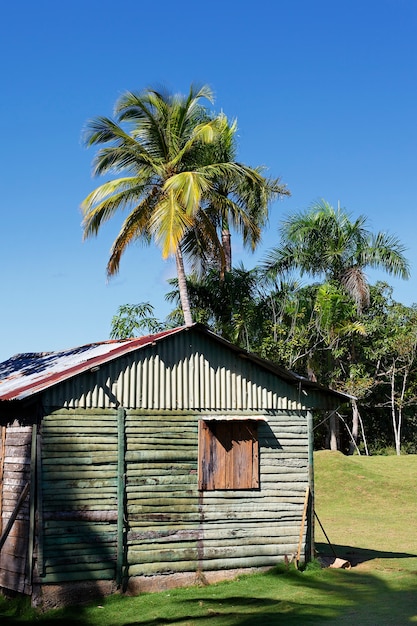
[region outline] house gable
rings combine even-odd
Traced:
[[[268,410],[287,410],[319,408],[334,408],[344,402],[341,396],[308,384],[303,378],[288,374],[285,379],[278,368],[266,368],[260,359],[254,359],[244,351],[231,347],[227,342],[219,341],[210,333],[196,326],[187,330],[171,335],[101,364],[49,388],[42,395],[43,404],[47,406],[64,406],[68,408],[107,408],[122,406],[128,409],[163,410],[259,411]]]

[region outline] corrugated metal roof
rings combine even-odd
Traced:
[[[46,389],[75,375],[99,366],[104,363],[137,349],[153,343],[163,338],[181,331],[182,327],[138,338],[125,340],[113,340],[89,344],[62,351],[18,354],[0,364],[0,400],[20,400]]]
[[[93,369],[103,364],[129,353],[161,341],[170,336],[187,331],[187,327],[184,326],[133,339],[121,340],[113,340],[89,344],[58,352],[28,353],[18,354],[0,364],[0,400],[21,400],[54,386],[79,374]],[[199,324],[194,324],[192,328],[209,336],[215,341],[226,346],[241,357],[246,358],[284,380],[293,384],[297,384],[301,387],[319,390],[336,396],[345,401],[350,397],[328,389],[307,379],[247,352],[218,336]]]

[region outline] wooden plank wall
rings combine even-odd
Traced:
[[[110,580],[115,578],[117,531],[117,414],[115,410],[64,410],[55,411],[45,417],[42,426],[42,489],[43,511],[42,527],[39,531],[40,555],[38,566],[39,582],[49,583],[76,580]]]
[[[305,492],[308,481],[308,454],[307,415],[290,412],[268,415],[268,423],[259,422],[260,460],[260,489],[239,491],[223,490],[199,492],[197,481],[197,435],[198,417],[190,415],[145,415],[129,410],[126,427],[127,446],[126,471],[127,476],[128,548],[128,572],[130,576],[204,570],[228,569],[272,565],[294,555],[297,551]]]
[[[199,555],[199,530],[200,508],[197,485],[197,442],[198,422],[194,416],[177,414],[145,415],[139,411],[127,411],[126,420],[126,496],[129,530],[127,538],[128,576],[195,570]]]
[[[1,434],[0,463],[1,474],[0,478],[1,520],[1,532],[4,531],[25,486],[30,480],[31,447],[32,437],[32,426],[21,426],[17,421],[10,425],[0,427]],[[0,553],[0,586],[22,593],[27,592],[27,562],[29,531],[29,497],[26,497]]]

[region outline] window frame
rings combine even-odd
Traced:
[[[199,419],[198,440],[198,488],[202,491],[229,490],[250,490],[259,489],[260,485],[258,420],[265,418],[255,418],[247,416],[241,418],[220,416],[218,417],[207,417]]]

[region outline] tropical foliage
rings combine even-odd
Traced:
[[[261,167],[250,167],[237,160],[237,123],[208,109],[214,100],[210,88],[192,86],[186,96],[151,89],[123,94],[115,106],[115,120],[101,116],[88,122],[85,133],[85,145],[97,148],[92,173],[111,178],[92,191],[82,203],[84,237],[96,236],[104,223],[125,210],[127,215],[114,242],[107,267],[108,276],[117,273],[125,250],[135,242],[159,244],[163,257],[174,255],[178,273],[167,296],[174,308],[165,322],[156,319],[150,302],[121,306],[112,320],[111,338],[120,339],[155,331],[167,326],[202,322],[218,334],[248,350],[352,396],[351,405],[338,413],[318,419],[315,445],[368,453],[392,446],[397,455],[404,449],[417,452],[416,418],[417,384],[417,306],[407,307],[393,300],[391,287],[384,283],[370,284],[365,271],[371,268],[381,270],[394,277],[409,278],[409,267],[403,246],[397,238],[382,232],[373,233],[364,215],[354,219],[342,208],[335,209],[323,199],[308,209],[289,216],[281,223],[277,245],[267,252],[261,266],[250,269],[232,264],[232,234],[238,234],[244,245],[253,250],[260,244],[271,201],[290,194],[278,178],[268,178]]]
[[[82,204],[84,237],[96,235],[104,223],[121,211],[128,210],[128,214],[113,245],[107,268],[109,277],[118,272],[121,258],[127,247],[137,240],[147,244],[153,241],[161,247],[163,259],[173,254],[176,260],[179,290],[185,325],[192,323],[185,276],[183,252],[194,257],[207,255],[218,260],[223,272],[226,267],[225,253],[217,227],[223,228],[229,222],[242,233],[244,240],[255,246],[259,240],[261,227],[266,216],[268,203],[274,194],[286,193],[285,188],[275,181],[265,179],[258,168],[251,168],[232,160],[235,125],[231,125],[223,114],[217,115],[211,114],[201,101],[212,102],[212,91],[206,86],[199,88],[191,86],[187,97],[149,89],[139,93],[125,92],[115,106],[115,120],[105,117],[98,117],[88,122],[85,133],[86,146],[98,146],[93,171],[96,176],[110,174],[113,178],[99,186],[86,197]]]
[[[365,216],[361,216],[353,221],[344,209],[335,209],[327,202],[323,200],[313,204],[309,210],[290,216],[283,224],[280,231],[282,242],[268,253],[264,266],[264,272],[271,277],[293,269],[300,271],[301,275],[307,274],[313,277],[324,277],[326,281],[335,283],[345,291],[355,301],[359,314],[369,303],[369,287],[365,273],[366,268],[382,269],[390,275],[409,278],[409,266],[404,254],[404,247],[397,238],[381,232],[374,234],[367,229]]]
[[[352,396],[351,405],[329,419],[324,417],[316,433],[317,445],[337,448],[352,452],[362,449],[367,453],[393,445],[398,455],[404,437],[409,449],[417,449],[417,437],[413,429],[417,387],[416,349],[417,317],[415,307],[406,307],[393,301],[391,289],[383,282],[373,286],[366,281],[364,267],[377,267],[406,278],[410,272],[399,240],[387,235],[375,235],[364,227],[366,219],[352,221],[343,210],[334,211],[326,202],[316,208],[323,229],[313,230],[314,216],[311,208],[304,217],[290,218],[281,232],[283,239],[261,267],[248,270],[242,267],[234,268],[223,277],[213,270],[200,277],[194,275],[187,278],[191,305],[196,320],[203,322],[224,337],[257,354]],[[306,223],[305,238],[299,237],[299,249],[284,237],[294,236],[294,231],[287,226]],[[323,277],[323,281],[302,285],[291,277],[290,269],[313,278]],[[178,292],[175,288],[166,297],[178,305]],[[178,321],[178,308],[172,313],[171,322]],[[345,278],[353,275],[358,279],[350,282]],[[272,259],[280,262],[272,267]],[[322,251],[316,257],[316,247]],[[320,231],[326,240],[320,240]],[[320,271],[314,266],[320,262]]]

